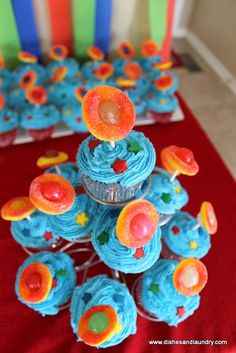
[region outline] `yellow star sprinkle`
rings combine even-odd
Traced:
[[[85,225],[89,220],[89,219],[85,213],[86,212],[82,212],[82,213],[76,215],[76,221],[75,223],[80,225],[81,226],[85,226]]]
[[[181,192],[181,188],[177,185],[175,185],[174,188],[176,193],[179,194]]]
[[[193,241],[190,241],[189,245],[191,249],[196,250],[198,247],[198,245],[196,241],[192,240]]]
[[[52,92],[55,90],[55,87],[52,86],[48,89]]]
[[[164,99],[160,99],[160,104],[162,105],[166,105],[167,103],[168,102]]]
[[[71,110],[66,110],[65,113],[65,115],[71,115]]]

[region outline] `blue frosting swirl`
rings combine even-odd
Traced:
[[[9,131],[14,130],[18,127],[19,123],[19,118],[17,113],[7,108],[2,108],[4,109],[0,110],[0,133],[3,133]]]
[[[52,232],[65,239],[70,240],[81,238],[89,235],[93,228],[95,219],[97,215],[99,207],[97,203],[93,200],[86,194],[79,194],[76,198],[74,203],[71,209],[63,214],[57,215],[48,215],[48,223]],[[83,221],[83,220],[84,216],[88,219]],[[77,217],[78,215],[82,215],[78,218]],[[82,221],[80,220],[82,216]]]
[[[62,66],[66,66],[68,70],[66,74],[66,78],[71,78],[77,75],[79,68],[79,63],[73,58],[66,58],[64,59],[50,62],[47,67],[46,70],[50,77],[51,77],[56,69]]]
[[[62,119],[68,127],[72,130],[76,132],[88,132],[88,130],[84,122],[82,115],[82,109],[81,104],[78,100],[77,102],[64,106],[62,112]]]
[[[162,227],[162,235],[165,242],[171,251],[181,256],[186,258],[190,257],[201,258],[205,256],[208,252],[211,246],[211,242],[210,237],[206,230],[202,226],[193,231],[192,228],[197,224],[197,220],[188,213],[186,212],[177,212],[172,218],[166,225]],[[194,249],[190,247],[190,242],[192,241],[196,242],[198,248]],[[178,233],[176,233],[176,228],[178,229]]]
[[[53,104],[63,107],[66,104],[68,104],[76,102],[75,93],[75,88],[83,86],[82,82],[76,78],[68,78],[68,79],[61,81],[57,83],[53,83],[49,85],[48,92],[48,101]]]
[[[137,316],[135,304],[133,298],[125,285],[115,280],[107,278],[105,275],[100,275],[89,279],[82,285],[75,288],[72,298],[70,311],[71,313],[71,324],[73,331],[77,336],[79,340],[80,338],[78,335],[78,324],[81,317],[87,310],[96,305],[111,305],[117,313],[119,319],[119,323],[122,324],[122,330],[107,341],[103,343],[98,347],[103,348],[110,347],[120,343],[130,335],[136,333],[136,324]]]
[[[141,98],[139,94],[136,91],[130,90],[128,91],[128,95],[131,100],[133,104],[135,109],[136,115],[140,115],[144,113],[146,109],[147,105],[147,101],[143,98]]]
[[[15,110],[20,110],[25,109],[31,107],[31,105],[28,101],[25,96],[25,91],[21,89],[15,89],[11,91],[8,96],[8,100],[9,106]]]
[[[22,118],[20,124],[23,128],[28,129],[44,129],[58,124],[60,120],[60,114],[56,107],[52,105],[46,105],[44,106],[32,106],[29,108],[25,109],[22,113]]]
[[[142,285],[141,300],[143,305],[146,310],[163,321],[172,326],[172,325],[176,326],[192,314],[199,307],[200,301],[200,297],[198,294],[193,296],[185,296],[178,293],[174,286],[172,277],[178,262],[171,260],[159,260],[154,266],[144,273],[142,280]],[[184,311],[183,315],[178,315],[178,309],[183,307]],[[151,288],[155,286],[155,292]]]
[[[145,137],[143,133],[134,131],[132,131],[126,138],[115,143],[115,148],[111,147],[110,143],[106,142],[101,142],[96,148],[92,149],[89,148],[89,142],[95,138],[91,136],[84,140],[80,146],[77,156],[78,165],[82,173],[88,176],[93,180],[105,183],[106,184],[119,182],[121,186],[128,187],[142,181],[148,177],[152,171],[155,165],[156,157],[155,150],[149,139]],[[128,170],[117,175],[112,166],[116,159],[125,160],[127,161]],[[132,141],[138,143],[142,149],[137,153],[129,151],[129,143]]]
[[[50,231],[47,220],[47,216],[39,211],[35,211],[35,212],[31,214],[30,219],[25,219],[11,222],[11,232],[15,240],[22,245],[26,247],[37,248],[46,248],[50,246],[56,240],[56,236]],[[49,231],[51,238],[47,240],[45,235]]]
[[[53,253],[46,251],[44,251],[33,255],[26,260],[19,269],[17,273],[16,281],[15,286],[15,290],[19,300],[20,301],[25,304],[29,307],[42,314],[43,316],[48,315],[54,315],[58,313],[61,305],[65,304],[70,298],[75,287],[76,283],[76,274],[75,270],[73,266],[73,260],[66,254],[62,252]],[[56,280],[56,286],[52,288],[47,297],[43,302],[35,304],[31,304],[25,301],[20,297],[19,292],[19,282],[22,271],[29,265],[35,262],[39,262],[45,264],[49,269],[51,273],[52,278]]]
[[[78,168],[74,163],[70,162],[67,162],[59,165],[61,176],[62,176],[70,182],[75,188],[81,185],[82,185],[82,183],[80,173]],[[50,167],[50,168],[44,171],[44,173],[50,173],[57,174],[57,169],[56,171],[55,167]]]
[[[94,71],[98,68],[100,64],[104,63],[104,60],[100,60],[100,61],[95,60],[93,61],[89,61],[85,63],[82,67],[82,71],[81,69],[83,75],[86,80],[89,79],[95,79],[95,76]]]
[[[120,243],[116,234],[116,225],[118,216],[120,211],[112,209],[106,208],[97,219],[93,229],[92,238],[92,243],[95,250],[100,258],[107,266],[125,273],[139,273],[144,271],[151,267],[156,262],[159,257],[161,249],[161,244],[160,239],[161,233],[160,226],[149,243],[142,248],[143,252],[143,256],[139,258],[135,258],[136,249],[127,247]],[[102,245],[99,240],[99,236],[104,232],[108,234],[108,238],[106,243]]]
[[[178,100],[175,96],[169,95],[160,95],[154,94],[153,97],[149,98],[148,101],[147,105],[147,109],[158,113],[167,113],[175,111],[179,105]]]
[[[152,73],[159,72],[159,69],[154,66],[154,65],[159,63],[162,60],[160,56],[155,56],[153,57],[146,57],[141,59],[140,62],[139,62],[142,68],[145,73]]]

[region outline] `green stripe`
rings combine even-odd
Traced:
[[[150,27],[151,37],[157,44],[160,49],[161,49],[165,37],[167,26],[167,18],[168,4],[168,0],[149,0],[149,11]]]
[[[0,50],[4,57],[7,67],[12,68],[17,64],[17,54],[21,49],[20,41],[16,25],[12,7],[10,0],[0,0]]]
[[[76,56],[83,60],[87,58],[87,50],[88,46],[94,45],[95,29],[95,18],[96,0],[72,0],[72,7],[73,25],[74,47],[74,51]]]

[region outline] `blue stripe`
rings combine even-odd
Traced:
[[[11,0],[15,16],[17,26],[21,43],[22,49],[31,53],[39,57],[40,55],[40,50],[39,39],[33,8],[32,0]]]
[[[110,37],[111,24],[112,6],[112,0],[96,0],[96,14],[95,35],[95,45],[105,52],[105,54],[108,54],[109,49]]]

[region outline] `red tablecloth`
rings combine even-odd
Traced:
[[[210,200],[214,205],[219,221],[219,229],[217,234],[212,236],[212,248],[209,254],[204,258],[209,274],[208,284],[201,294],[201,305],[194,315],[177,327],[169,327],[163,323],[151,323],[139,317],[137,324],[137,334],[128,338],[124,343],[106,351],[113,352],[132,352],[136,353],[153,352],[236,352],[236,278],[235,274],[236,262],[235,250],[236,246],[235,183],[219,156],[185,104],[181,99],[181,104],[186,117],[186,121],[162,126],[157,125],[140,128],[151,140],[155,146],[159,162],[159,155],[161,148],[170,144],[174,144],[188,147],[192,149],[200,166],[200,173],[194,177],[181,177],[181,183],[189,190],[190,201],[186,209],[196,215],[203,200]],[[76,338],[70,327],[68,311],[60,312],[57,316],[44,318],[17,301],[14,289],[15,273],[26,256],[18,244],[14,242],[10,235],[8,222],[1,221],[0,243],[1,261],[0,269],[1,279],[1,321],[0,352],[5,353],[54,353],[97,352],[96,348],[90,348],[82,343],[77,343]],[[35,143],[16,146],[0,150],[0,180],[1,190],[0,205],[15,195],[27,195],[30,182],[40,172],[35,165],[35,160],[49,148],[54,148],[64,150],[68,152],[72,160],[74,160],[78,145],[85,136],[79,135],[60,138],[41,143]],[[187,340],[228,340],[228,345],[203,346],[167,345],[150,345],[148,340],[168,340],[166,339]],[[214,125],[214,116],[211,121]]]

